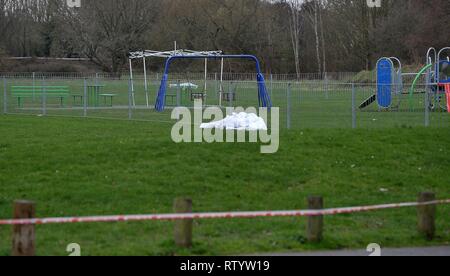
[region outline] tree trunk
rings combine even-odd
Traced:
[[[324,33],[325,32],[324,27],[322,16],[321,7],[322,9],[322,0],[320,0],[319,18],[320,24],[321,33],[322,51],[323,68],[323,73],[326,73],[327,71],[326,52],[326,45]]]
[[[314,24],[313,22],[315,35],[316,45],[316,55],[318,67],[318,73],[321,74],[322,72],[321,64],[320,49],[320,45],[319,34],[318,27],[319,29],[318,18],[318,0],[314,0]]]
[[[298,0],[292,0],[289,5],[291,14],[290,17],[290,28],[291,38],[294,56],[295,65],[297,77],[298,80],[300,80],[300,44],[300,40],[299,42],[301,29],[300,20],[300,9],[302,2]]]

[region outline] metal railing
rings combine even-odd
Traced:
[[[1,78],[5,77],[9,79],[23,79],[42,78],[42,77],[54,79],[81,79],[88,78],[111,79],[129,79],[129,73],[94,73],[72,72],[0,72],[0,76]],[[319,80],[340,81],[347,82],[352,80],[358,73],[350,72],[330,72],[328,73],[303,73],[298,75],[296,74],[265,74],[266,80],[279,81],[291,81],[314,80]],[[256,80],[256,73],[223,73],[223,80],[246,81]],[[205,76],[204,72],[187,72],[185,73],[173,73],[170,75],[174,78],[179,78],[197,80],[204,80]],[[156,80],[160,80],[163,73],[157,72],[147,74],[148,79]],[[207,75],[207,80],[211,80],[220,79],[220,72],[209,72]],[[143,73],[138,72],[134,72],[135,79],[144,79]]]

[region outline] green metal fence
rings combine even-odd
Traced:
[[[35,74],[27,76],[3,76],[2,81],[2,91],[1,104],[4,114],[24,114],[38,116],[59,116],[90,117],[172,122],[170,116],[174,107],[179,106],[193,107],[194,99],[200,95],[204,100],[204,106],[239,107],[258,107],[257,84],[255,80],[227,80],[223,82],[212,76],[205,81],[201,75],[173,75],[169,78],[166,101],[167,109],[160,113],[153,110],[160,81],[157,77],[149,78],[146,87],[143,78],[135,77],[132,82],[128,79],[97,75],[86,78],[47,76]],[[409,86],[405,83],[403,92],[392,96],[392,105],[389,109],[380,108],[376,101],[361,109],[361,104],[375,95],[377,90],[376,84],[343,83],[329,80],[279,81],[268,78],[266,85],[274,107],[280,107],[281,127],[296,129],[303,128],[379,128],[402,127],[450,127],[450,114],[446,110],[445,94],[432,92],[424,85],[417,85],[411,97],[409,94]],[[32,93],[21,98],[21,106],[12,90],[18,86],[40,89],[44,87],[68,87],[69,95],[63,99],[48,96],[41,92]],[[187,88],[180,88],[181,83],[189,83],[194,86]]]

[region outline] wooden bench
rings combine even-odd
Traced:
[[[11,91],[12,97],[17,98],[18,100],[18,104],[19,108],[23,108],[23,99],[30,98],[42,98],[40,99],[47,98],[56,98],[60,99],[60,104],[62,108],[64,105],[64,101],[69,97],[70,93],[68,86],[12,86]]]

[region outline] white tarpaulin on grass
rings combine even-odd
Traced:
[[[201,124],[200,128],[205,129],[217,129],[236,130],[240,130],[253,131],[262,130],[267,131],[267,126],[264,120],[260,117],[253,113],[248,113],[242,112],[240,113],[233,113],[232,115],[228,115],[225,119],[209,123],[205,123]]]

